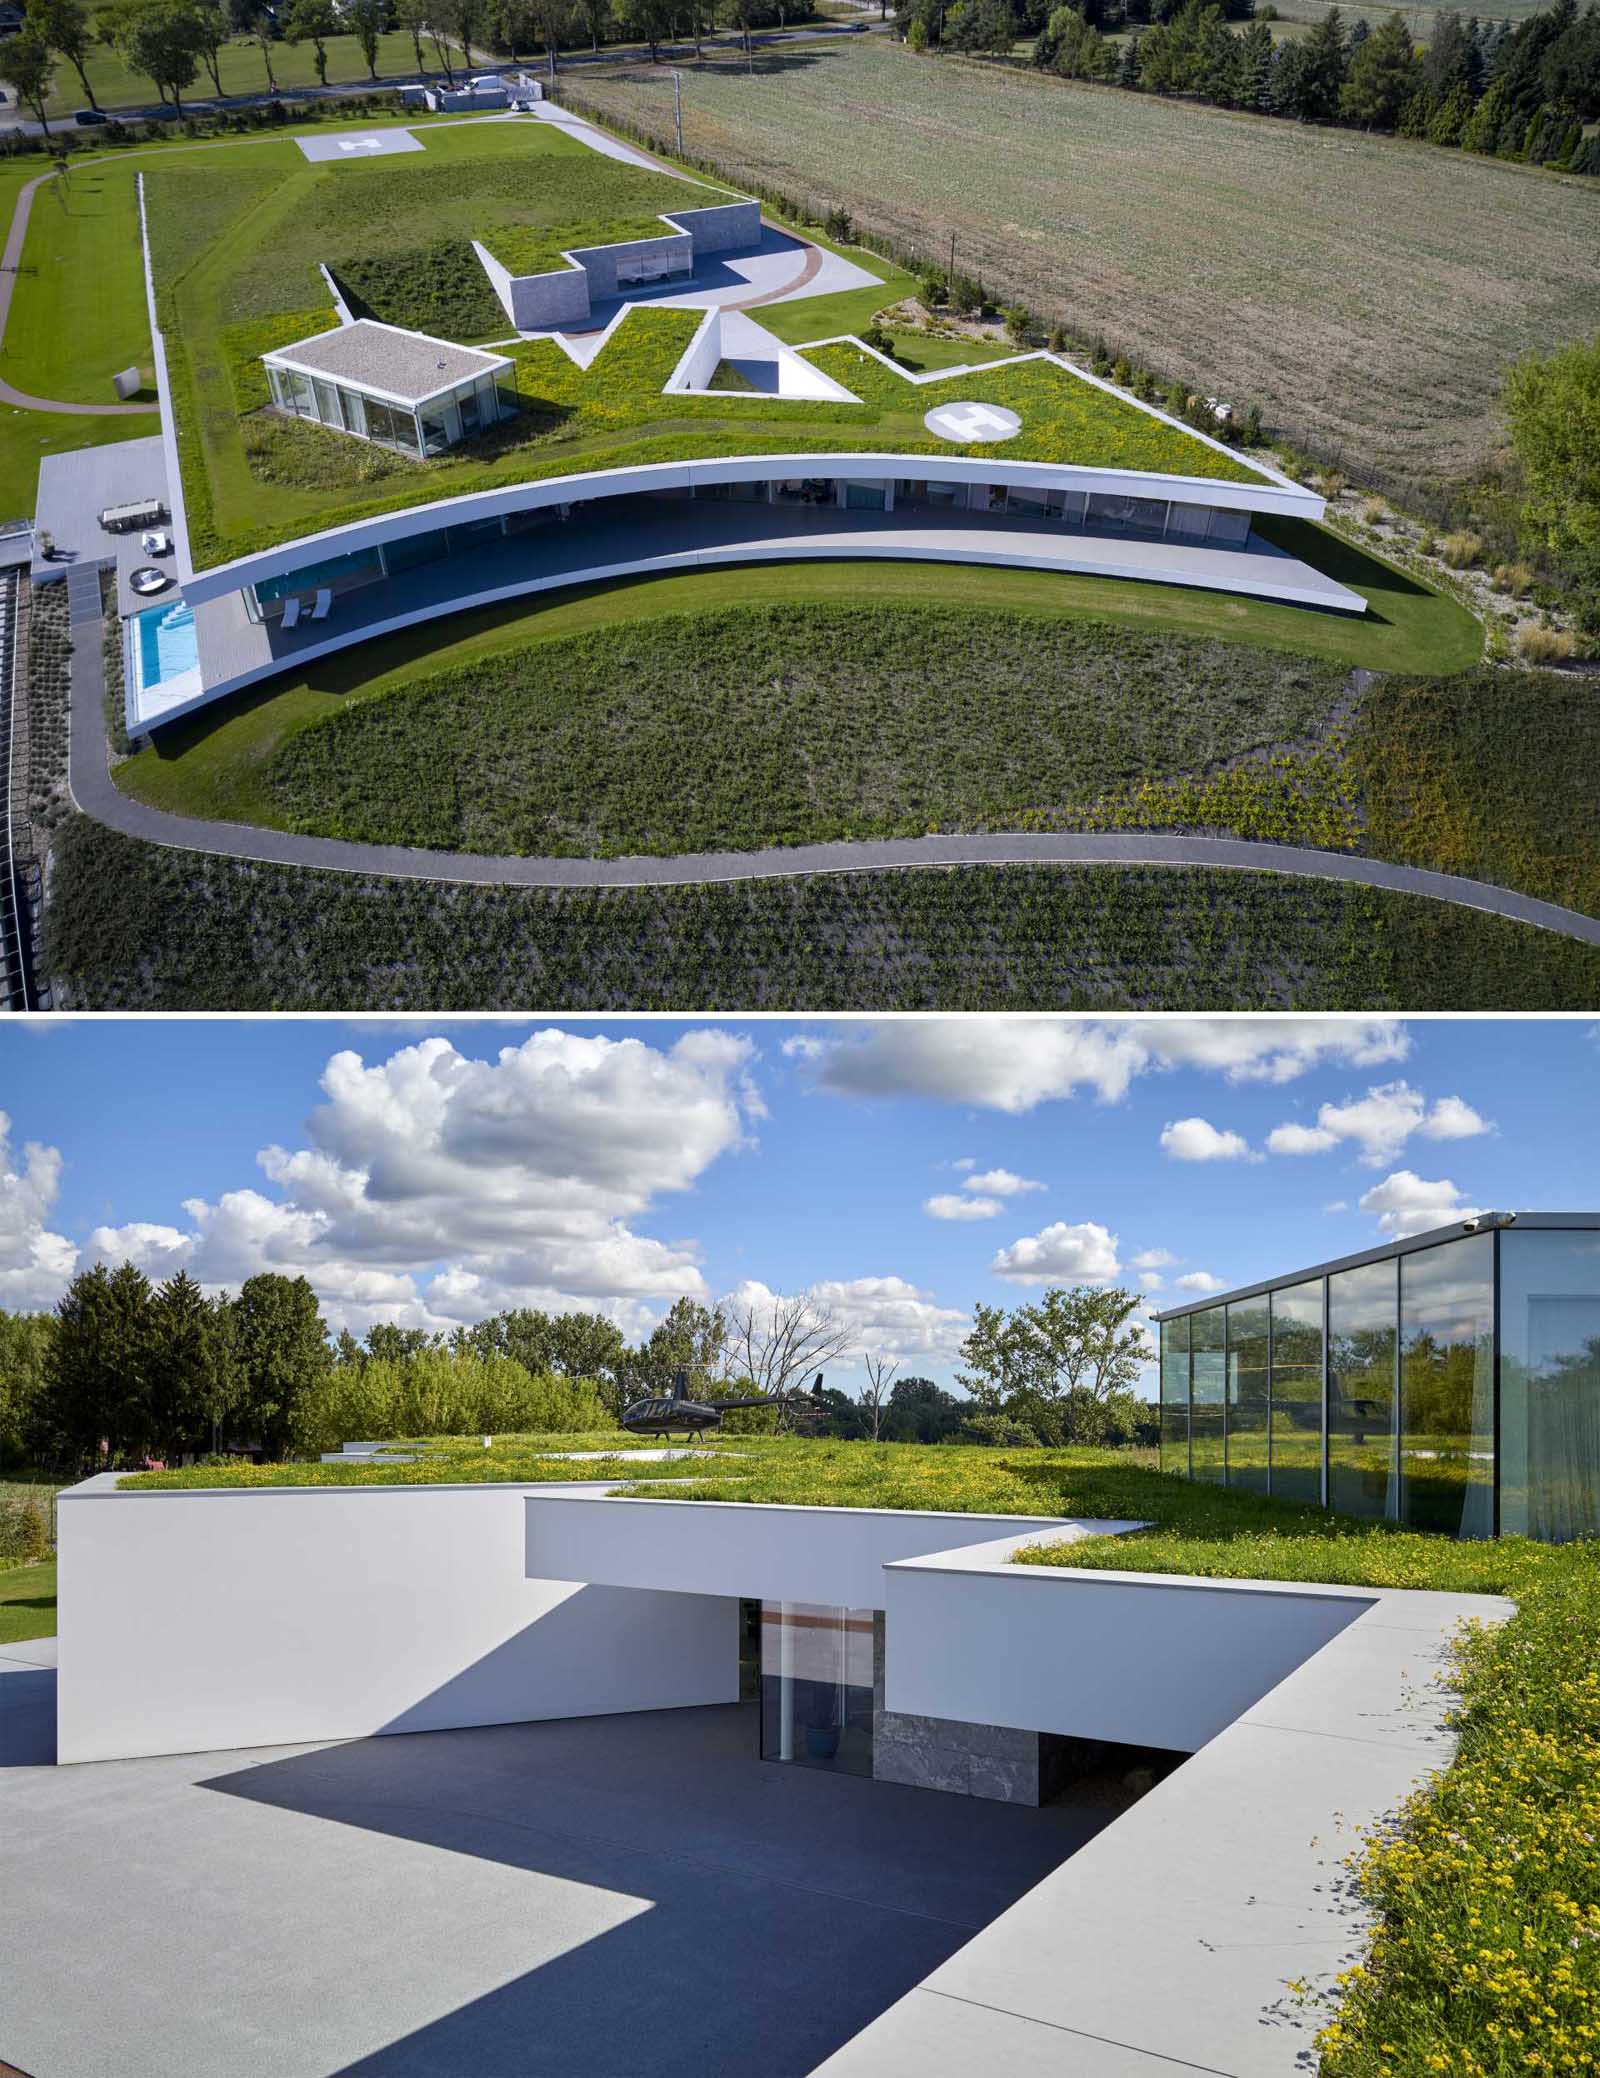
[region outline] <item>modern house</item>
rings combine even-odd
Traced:
[[[465,347],[369,319],[358,319],[262,355],[274,409],[420,459],[439,454],[516,412],[515,363],[504,356]]]
[[[1159,1314],[1162,1470],[1465,1538],[1518,1533],[1551,1542],[1600,1534],[1600,1213],[1488,1213]]]

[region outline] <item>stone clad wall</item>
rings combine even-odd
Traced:
[[[874,1632],[874,1717],[873,1778],[878,1780],[1037,1807],[1057,1785],[1048,1779],[1042,1751],[1043,1735],[1035,1732],[887,1710],[885,1703],[885,1620],[878,1612]]]

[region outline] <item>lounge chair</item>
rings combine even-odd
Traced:
[[[301,610],[301,600],[296,594],[285,599],[280,625],[285,632],[297,626]]]
[[[332,602],[333,594],[330,588],[320,588],[317,593],[314,605],[310,615],[310,619],[320,621],[328,616]]]

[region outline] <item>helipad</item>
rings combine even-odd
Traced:
[[[927,430],[944,439],[959,444],[996,442],[1012,438],[1021,428],[1021,419],[1017,413],[1003,406],[973,401],[958,401],[938,406],[925,414],[923,423]]]
[[[323,136],[303,135],[294,140],[308,160],[315,162],[354,162],[385,155],[421,151],[425,147],[409,132],[401,127],[380,130],[360,131]]]

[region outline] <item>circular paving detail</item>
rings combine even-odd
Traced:
[[[993,404],[964,400],[941,405],[925,413],[924,424],[928,431],[950,442],[961,444],[976,444],[1002,441],[1012,437],[1021,429],[1021,419],[1015,411]]]

